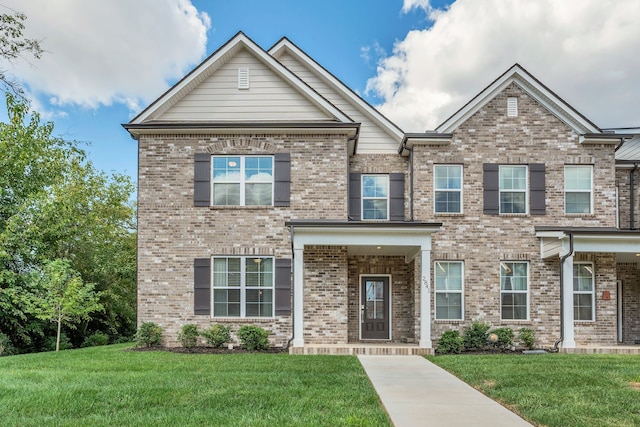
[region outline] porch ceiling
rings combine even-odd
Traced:
[[[623,262],[640,263],[640,230],[620,230],[609,228],[566,228],[536,227],[536,235],[540,240],[541,258],[548,258],[552,256],[560,256],[569,252],[569,236],[573,236],[573,246],[574,252],[601,253],[616,253],[616,262]]]
[[[346,246],[350,255],[394,255],[403,256],[408,260],[412,259],[422,250],[431,250],[431,234],[435,232],[441,227],[441,223],[401,222],[385,222],[375,223],[371,222],[339,221],[290,221],[285,224],[291,228],[294,249],[304,249],[304,245]]]

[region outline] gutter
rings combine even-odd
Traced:
[[[555,342],[551,352],[559,352],[559,345],[564,339],[564,263],[567,258],[573,255],[574,251],[574,237],[572,233],[569,233],[569,252],[560,258],[560,335],[559,339]]]
[[[408,138],[406,136],[402,141],[398,151],[398,154],[402,155],[405,150],[409,152],[409,156],[410,170],[409,169],[410,177],[410,221],[413,222],[414,220],[414,156],[413,147],[408,147],[407,142]]]

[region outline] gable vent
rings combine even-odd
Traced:
[[[507,116],[510,117],[517,117],[518,115],[518,103],[517,105],[518,98],[514,97],[508,97],[507,100]]]
[[[249,68],[239,68],[238,71],[238,89],[249,89]]]

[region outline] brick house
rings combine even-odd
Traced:
[[[403,342],[410,351],[430,351],[445,330],[465,327],[475,320],[489,321],[494,327],[531,328],[544,348],[558,343],[562,349],[640,343],[640,237],[636,161],[640,160],[640,138],[602,131],[516,63],[434,131],[406,134],[285,37],[266,52],[240,32],[123,127],[139,142],[138,208],[138,319],[162,325],[168,345],[176,345],[177,332],[186,322],[206,327],[219,322],[233,328],[252,323],[269,330],[272,345],[290,345],[293,352],[321,352],[329,348],[353,348],[371,342],[382,347]]]

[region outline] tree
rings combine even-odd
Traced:
[[[6,61],[11,62],[19,58],[25,58],[25,54],[29,54],[38,60],[41,56],[43,51],[38,40],[24,38],[23,33],[25,29],[24,21],[28,18],[24,14],[17,12],[13,14],[0,14],[0,57],[4,58]],[[16,94],[21,95],[23,91],[19,83],[12,79],[8,78],[5,71],[0,71],[0,81],[11,91]]]
[[[53,122],[42,123],[37,113],[29,113],[28,103],[8,93],[7,98],[8,123],[0,123],[0,242],[0,330],[8,335],[12,344],[21,351],[39,351],[42,347],[42,338],[50,333],[51,324],[32,314],[21,295],[40,291],[31,278],[32,271],[42,271],[49,261],[65,258],[84,282],[93,283],[105,310],[85,316],[69,336],[76,346],[83,342],[85,332],[105,332],[115,339],[135,333],[136,232],[135,207],[131,199],[135,187],[127,176],[116,174],[109,176],[95,169],[77,143],[53,136]]]
[[[71,263],[65,259],[56,259],[46,263],[42,271],[36,271],[31,274],[36,291],[25,296],[30,313],[40,319],[54,322],[57,326],[56,341],[56,352],[59,351],[60,339],[63,324],[75,329],[75,323],[79,320],[88,318],[90,313],[103,309],[98,296],[94,291],[93,284],[83,282],[80,274],[71,268]]]

